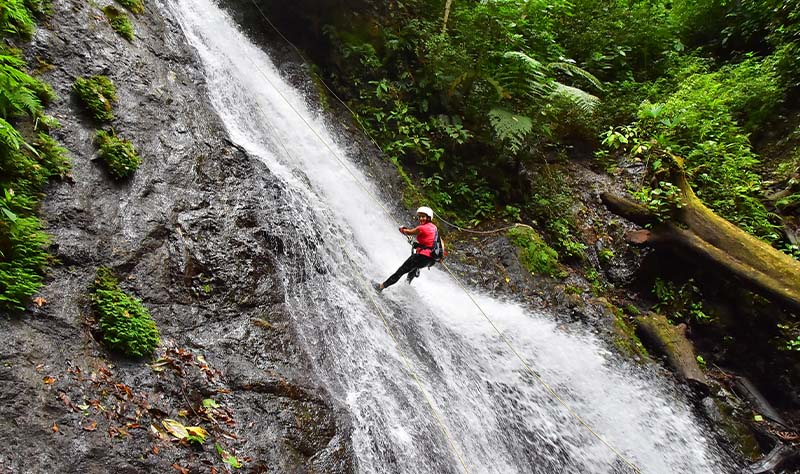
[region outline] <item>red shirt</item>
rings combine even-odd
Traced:
[[[433,248],[437,227],[430,222],[427,222],[417,227],[419,231],[417,235],[417,241],[421,246]],[[432,249],[424,249],[418,248],[417,253],[431,258]]]

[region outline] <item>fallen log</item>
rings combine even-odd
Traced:
[[[745,472],[755,474],[766,474],[778,472],[779,469],[790,463],[800,459],[800,448],[783,443],[777,443],[771,451],[759,461],[751,465]]]
[[[665,355],[669,364],[676,372],[680,376],[699,392],[704,393],[708,391],[708,379],[698,364],[693,346],[686,336],[685,331],[685,325],[673,326],[664,315],[649,313],[636,318],[637,331],[644,341],[661,353]]]
[[[626,240],[633,245],[646,246],[668,246],[691,261],[699,260],[720,270],[751,290],[791,311],[800,313],[800,263],[767,243],[747,233],[715,213],[703,204],[691,189],[679,158],[672,156],[674,163],[670,171],[672,183],[680,189],[682,205],[679,209],[675,209],[671,220],[662,223],[644,206],[630,199],[609,193],[602,193],[600,197],[610,211],[648,229],[633,231],[626,234]]]

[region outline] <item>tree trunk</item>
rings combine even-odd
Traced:
[[[696,197],[687,180],[679,158],[672,156],[674,163],[671,169],[672,181],[682,192],[683,208],[677,209],[673,219],[667,222],[658,222],[655,216],[643,206],[626,198],[603,192],[601,199],[610,211],[642,226],[650,226],[649,230],[631,231],[625,237],[633,245],[670,246],[693,262],[701,261],[722,271],[751,290],[781,305],[791,311],[800,313],[800,263],[789,256],[742,230],[713,212]]]
[[[637,331],[649,345],[653,346],[660,352],[666,356],[669,363],[681,377],[701,392],[708,392],[708,380],[697,362],[694,348],[685,335],[685,325],[673,326],[665,316],[653,313],[649,313],[636,318],[637,326]]]
[[[444,13],[443,20],[442,33],[446,33],[447,23],[448,19],[452,2],[452,0],[446,0]]]

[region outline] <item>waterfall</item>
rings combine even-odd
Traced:
[[[295,325],[315,367],[316,375],[348,411],[353,422],[352,443],[359,473],[610,473],[633,472],[628,466],[569,412],[516,357],[480,312],[481,307],[534,372],[599,435],[645,473],[691,473],[730,472],[734,468],[711,438],[704,435],[686,400],[675,387],[650,372],[618,360],[589,331],[557,326],[555,315],[512,301],[501,301],[470,288],[477,306],[448,274],[434,267],[409,286],[403,280],[380,295],[369,287],[370,280],[383,280],[408,256],[409,246],[396,227],[413,221],[395,222],[374,197],[380,193],[349,156],[347,146],[311,107],[301,93],[286,82],[268,56],[243,34],[229,16],[210,0],[166,0],[203,64],[210,98],[234,142],[265,163],[286,186],[285,202],[273,203],[279,223],[271,230],[291,244],[281,260],[287,303]]]

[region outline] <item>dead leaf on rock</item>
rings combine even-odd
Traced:
[[[38,364],[35,366],[35,370],[38,372],[42,372],[44,368],[44,364]]]
[[[169,436],[162,430],[154,424],[151,424],[150,429],[152,434],[157,438],[165,441],[169,441]]]
[[[88,431],[95,431],[97,428],[97,422],[93,420],[92,419],[89,423],[83,426],[82,425],[83,430]]]
[[[54,422],[51,429],[54,433],[58,433],[59,432],[59,428],[57,424]]]
[[[43,378],[43,383],[46,384],[52,384],[55,382],[55,378],[50,376],[47,376]]]
[[[38,307],[44,306],[43,305],[47,302],[45,298],[41,297],[37,297],[32,300]]]
[[[60,392],[58,397],[64,404],[66,406],[72,411],[76,411],[77,407],[72,403],[68,396],[64,392]]]
[[[190,474],[190,472],[188,469],[181,466],[176,463],[175,463],[171,466],[180,472],[182,474]]]
[[[171,419],[166,419],[162,421],[162,424],[170,434],[179,439],[183,439],[188,436],[188,432],[185,426],[179,422],[175,420]]]

